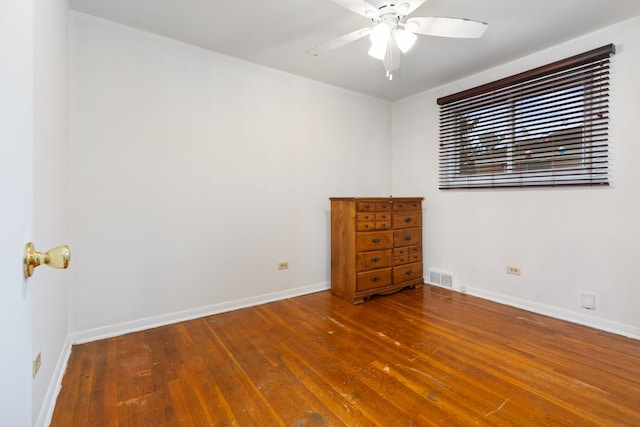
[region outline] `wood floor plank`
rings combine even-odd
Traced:
[[[51,426],[89,425],[156,426],[472,426],[480,425],[555,426],[640,426],[640,341],[581,326],[439,288],[426,286],[352,305],[322,292],[94,342],[73,346]]]
[[[185,370],[184,377],[190,376],[189,382],[198,399],[192,400],[194,407],[196,402],[201,406],[209,421],[208,425],[240,425],[220,388],[215,380],[214,370],[210,370],[211,365],[210,361],[212,342],[210,331],[205,321],[201,320],[197,322],[192,322],[189,328],[184,327],[184,332],[190,336],[190,345],[181,350],[186,352],[183,357]]]
[[[103,406],[102,411],[103,414],[102,425],[116,427],[119,425],[117,416],[117,412],[111,409],[117,406],[118,400],[118,396],[117,392],[118,388],[118,349],[116,340],[104,340],[105,345],[104,352],[105,362],[103,367],[98,368],[103,381],[95,383],[94,387],[101,387],[104,391],[102,402],[96,401],[96,404],[100,404]]]
[[[463,362],[478,366],[482,366],[484,371],[508,380],[514,386],[531,391],[537,396],[542,398],[544,412],[554,412],[557,417],[563,417],[574,420],[581,420],[579,425],[605,425],[614,421],[608,416],[598,417],[597,411],[590,411],[586,415],[581,404],[571,402],[577,396],[585,397],[588,402],[599,401],[605,394],[592,387],[573,379],[564,378],[547,364],[541,362],[529,354],[510,351],[507,347],[511,341],[501,342],[497,347],[488,335],[480,336],[474,333],[478,339],[471,341],[456,343],[458,356]],[[563,390],[572,390],[583,385],[583,390],[579,393],[571,393],[567,396],[562,396]],[[527,340],[532,340],[534,334],[532,330],[527,336]],[[510,339],[518,339],[515,335]],[[609,406],[617,406],[614,402]],[[460,327],[469,328],[462,324]],[[434,329],[434,324],[429,326]]]
[[[327,354],[322,364],[316,372],[321,374],[332,387],[334,393],[347,401],[349,405],[357,407],[369,422],[377,421],[389,426],[398,420],[402,413],[402,409],[377,405],[380,399],[378,387],[373,388],[368,385],[368,378],[378,375],[365,362],[371,355],[366,352],[360,352],[361,346],[352,350],[352,355],[362,363],[352,364],[338,357],[341,345],[337,341],[339,336],[321,328],[315,326],[304,318],[295,318],[295,312],[287,306],[288,317],[284,317],[280,314],[273,315],[272,321],[279,320],[282,328],[289,328],[288,334],[291,339],[287,340],[291,354],[295,354],[300,360],[315,360],[318,354],[326,352]],[[268,305],[262,312],[268,316],[267,310],[279,307],[279,305]],[[353,347],[353,342],[349,342],[349,348]],[[316,337],[310,341],[308,337]],[[316,412],[321,410],[314,407]]]
[[[107,386],[108,380],[105,384],[106,376],[102,373],[107,372],[107,352],[108,342],[104,341],[98,343],[95,354],[90,355],[93,359],[92,379],[90,384],[88,377],[86,385],[89,391],[88,413],[96,414],[96,418],[103,419],[107,425],[113,425],[113,419],[110,424],[108,421],[111,416],[105,412],[104,402],[108,399],[106,395],[108,388]]]
[[[52,418],[52,425],[68,426],[72,425],[76,413],[78,413],[78,400],[81,374],[82,370],[83,362],[86,357],[88,346],[74,346],[69,357],[65,374],[63,378],[61,386],[65,391],[65,399],[56,401],[56,408]]]
[[[347,316],[341,317],[340,313],[336,313],[334,317],[329,317],[325,327],[332,332],[330,336],[333,343],[328,346],[337,354],[348,354],[360,362],[354,365],[360,370],[355,373],[371,390],[377,391],[378,395],[374,397],[372,402],[354,402],[370,413],[375,413],[380,399],[388,399],[388,396],[394,396],[391,402],[402,402],[403,408],[394,408],[385,421],[387,423],[404,419],[408,422],[411,418],[420,416],[420,404],[425,402],[425,396],[390,376],[390,364],[394,365],[394,360],[410,361],[411,356],[402,349],[398,342],[390,342],[384,334],[377,328],[365,327],[358,323],[351,323]],[[445,411],[441,420],[460,419],[470,413],[465,402],[458,401],[455,413]],[[322,317],[312,315],[305,320],[312,323]],[[447,403],[446,399],[441,399],[436,404],[440,407],[446,407]],[[443,383],[431,376],[426,378],[431,382]],[[415,380],[421,382],[425,380],[425,376],[419,377],[414,376]],[[434,407],[429,409],[430,417],[434,418]],[[379,420],[381,414],[377,414],[374,419]],[[428,394],[433,398],[435,395],[432,391]],[[346,368],[341,367],[341,371]]]
[[[253,316],[254,323],[251,328],[241,328],[236,331],[229,331],[230,333],[241,334],[244,339],[240,340],[231,340],[227,338],[228,343],[235,345],[229,347],[229,351],[238,356],[237,360],[242,366],[250,379],[269,401],[280,401],[282,406],[280,413],[285,414],[282,421],[287,425],[305,422],[306,425],[335,425],[338,420],[334,414],[325,407],[323,403],[319,400],[291,370],[291,363],[286,363],[282,355],[284,350],[274,342],[273,333],[266,328],[263,333],[259,328],[262,319]],[[295,399],[290,398],[295,395]]]
[[[94,375],[99,375],[99,373],[95,371],[95,360],[100,342],[96,346],[92,346],[88,348],[84,359],[83,359],[81,371],[79,376],[76,380],[78,384],[78,398],[73,418],[73,422],[68,425],[79,426],[85,425],[85,421],[89,416],[91,397],[93,391]]]
[[[216,331],[217,327],[208,322],[207,326],[211,332],[213,345],[210,349],[210,354],[216,354],[215,370],[211,371],[223,392],[228,396],[227,401],[232,408],[235,417],[240,421],[241,425],[259,425],[262,420],[270,420],[270,425],[285,425],[269,403],[260,392],[231,352],[227,348],[221,336]]]
[[[457,378],[447,369],[454,359],[441,349],[436,355],[447,357],[440,365],[435,358],[430,358],[428,364],[421,363],[421,359],[426,359],[425,355],[406,347],[400,342],[390,338],[384,331],[403,330],[403,328],[397,328],[397,322],[392,322],[386,325],[371,322],[369,327],[364,328],[357,323],[349,325],[355,331],[366,331],[355,341],[369,340],[366,346],[370,349],[379,348],[378,353],[395,353],[390,355],[390,359],[404,361],[411,373],[407,376],[395,373],[403,378],[412,377],[412,381],[402,380],[408,386],[412,386],[419,390],[424,390],[426,395],[420,398],[428,397],[432,404],[430,412],[436,407],[443,408],[448,415],[440,420],[461,424],[467,424],[475,420],[477,412],[487,412],[505,401],[500,395],[494,395],[492,388],[488,388],[474,401],[464,398],[459,391],[468,389],[472,385],[469,381],[470,377],[466,374],[461,378]],[[396,363],[395,368],[388,365],[382,366],[379,362],[375,361],[379,368],[387,374],[395,372],[401,364]],[[337,316],[343,323],[337,322],[344,327],[346,323],[350,323],[349,315],[342,317],[338,312]],[[384,313],[383,307],[377,307],[378,313]],[[405,330],[411,331],[415,328],[406,328]],[[434,365],[439,369],[433,369]]]
[[[179,426],[187,426],[206,425],[203,418],[198,415],[201,415],[198,405],[191,404],[187,400],[181,382],[178,380],[172,380],[167,384],[172,403],[176,417],[173,421],[174,425]]]

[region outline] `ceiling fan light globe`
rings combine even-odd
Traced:
[[[368,52],[368,54],[372,57],[380,60],[384,60],[387,50],[387,44],[386,42],[384,43],[377,43],[372,44]]]
[[[379,23],[371,29],[369,36],[371,41],[373,45],[383,44],[387,43],[391,35],[391,30],[387,24],[383,23]]]
[[[417,40],[417,36],[414,34],[408,31],[400,29],[393,30],[393,37],[399,49],[404,53],[408,52]]]

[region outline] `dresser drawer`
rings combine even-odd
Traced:
[[[382,269],[370,271],[369,272],[357,273],[356,278],[356,291],[360,291],[383,287],[386,286],[391,285],[392,281],[392,268],[385,268],[387,269]]]
[[[418,262],[422,262],[422,249],[421,245],[414,245],[412,246],[405,246],[393,249],[392,258],[392,262],[394,266],[404,264]]]
[[[390,221],[392,218],[392,212],[358,212],[357,215],[357,222],[364,221]]]
[[[419,279],[423,277],[423,271],[422,262],[417,262],[419,263],[415,263],[394,267],[393,270],[393,283],[399,283]]]
[[[361,201],[357,203],[357,212],[374,212],[387,211],[391,211],[392,207],[391,203],[387,202],[375,202]]]
[[[405,228],[407,229],[393,230],[393,246],[396,247],[414,245],[421,245],[422,241],[422,228]]]
[[[422,262],[422,253],[420,252],[418,253],[414,253],[409,255],[409,262],[411,263],[418,262]]]
[[[386,249],[390,249],[393,247],[394,233],[391,231],[380,231],[378,232],[363,232],[357,233],[356,240],[356,250],[359,252]]]
[[[386,230],[391,229],[391,212],[383,212],[379,213],[371,212],[365,212],[363,213],[358,213],[357,216],[356,231],[363,231]]]
[[[393,255],[395,256],[404,255],[410,255],[421,254],[422,250],[422,246],[420,245],[415,245],[411,246],[406,246],[394,249],[393,251]]]
[[[421,202],[419,201],[400,202],[396,201],[393,205],[393,211],[414,210],[421,210]]]
[[[396,228],[418,227],[422,225],[422,211],[400,211],[393,213],[393,221],[392,219],[393,228],[398,229]]]
[[[392,257],[394,265],[404,263],[421,261],[422,257],[422,245],[413,245],[411,246],[404,246],[393,249]],[[400,259],[404,259],[404,262],[399,262]]]
[[[389,248],[388,250],[376,251],[361,252],[357,254],[356,259],[356,271],[363,271],[389,267],[391,266],[392,251]]]
[[[393,258],[393,265],[400,265],[409,263],[409,259],[408,255],[394,255]]]

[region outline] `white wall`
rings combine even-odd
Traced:
[[[640,67],[640,17],[474,76],[398,102],[393,107],[394,132],[393,192],[425,195],[425,271],[433,269],[454,274],[457,288],[467,286],[470,293],[562,318],[640,338],[640,311],[637,306],[640,296],[640,261],[640,170],[637,166],[640,150],[636,129],[640,88],[637,71]],[[610,132],[612,185],[608,188],[501,190],[485,191],[438,191],[438,98],[614,42],[619,52],[612,59],[611,107],[612,115]],[[589,311],[580,307],[579,296],[582,291],[596,293],[596,311]],[[521,277],[505,275],[505,265],[518,265],[522,270]]]
[[[68,59],[68,5],[66,0],[34,0],[34,146],[34,210],[33,241],[37,250],[45,251],[68,242],[68,71],[67,67]],[[38,268],[28,282],[32,301],[32,358],[40,351],[42,358],[42,364],[38,374],[33,380],[32,401],[33,419],[36,425],[47,425],[55,403],[59,382],[63,374],[70,345],[68,339],[68,270],[56,270],[43,266]]]
[[[71,322],[77,341],[300,293],[329,288],[329,196],[389,194],[391,187],[391,105],[385,102],[234,59],[78,13],[70,13],[70,238],[73,250]],[[289,271],[276,270],[279,261],[290,261]]]

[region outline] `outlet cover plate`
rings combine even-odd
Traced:
[[[592,293],[581,293],[581,306],[586,309],[591,310],[595,310],[596,308],[596,295]]]
[[[33,378],[35,378],[41,366],[42,361],[42,357],[41,352],[38,352],[38,353],[34,359],[33,360]]]
[[[516,275],[521,275],[521,271],[520,267],[516,266],[506,266],[506,272],[507,274]]]

